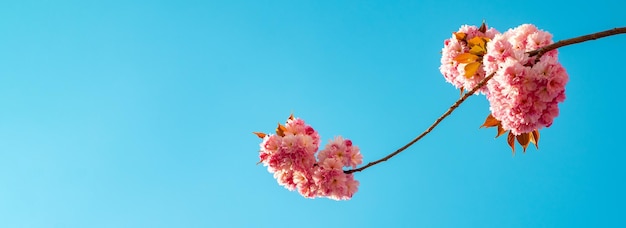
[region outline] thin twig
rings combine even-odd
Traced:
[[[626,33],[626,27],[619,27],[621,28],[616,28],[591,34],[573,38],[559,41],[543,47],[533,51],[527,52],[530,57],[537,55],[538,60],[543,54],[555,49],[565,46],[574,44],[584,42],[601,38],[605,37],[619,34]]]
[[[376,161],[370,162],[366,165],[359,168],[344,171],[344,173],[349,174],[356,172],[360,172],[367,168],[387,160],[395,156],[409,147],[431,132],[441,121],[447,117],[469,97],[482,87],[494,76],[495,72],[482,79],[471,91],[466,93],[459,99],[441,116],[428,128],[418,136],[408,143],[390,154]],[[538,59],[545,53],[558,48],[565,46],[588,41],[614,35],[626,33],[626,27],[621,27],[591,34],[560,41],[529,52],[527,52],[531,57],[537,55]]]
[[[471,91],[466,93],[460,98],[441,116],[428,128],[418,136],[408,143],[394,152],[390,154],[385,157],[373,162],[371,162],[366,165],[359,168],[350,170],[344,171],[344,173],[348,174],[361,171],[369,167],[385,161],[389,159],[403,151],[425,136],[433,130],[439,123],[453,112],[457,108],[469,97],[486,84],[488,80],[490,80],[495,74],[495,72],[482,79]]]

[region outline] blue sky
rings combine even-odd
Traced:
[[[478,129],[488,112],[488,102],[481,96],[473,96],[428,136],[395,158],[356,174],[361,187],[352,200],[306,199],[279,186],[263,166],[257,165],[259,140],[251,131],[270,132],[291,113],[304,119],[321,133],[323,143],[339,134],[350,139],[361,148],[365,162],[376,160],[399,148],[425,129],[459,97],[458,91],[445,82],[438,69],[442,42],[463,24],[479,24],[482,20],[501,31],[529,22],[554,34],[555,41],[626,25],[623,1],[576,2],[568,1],[481,2],[407,1],[53,1],[7,0],[0,3],[0,189],[0,227],[398,227],[626,227],[626,170],[622,143],[626,112],[622,107],[624,34],[559,49],[560,60],[570,74],[566,99],[552,127],[543,130],[539,148],[512,156],[504,138],[494,140],[495,129]]]

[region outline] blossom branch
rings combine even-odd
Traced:
[[[428,128],[418,136],[408,143],[394,152],[380,159],[373,162],[370,162],[366,165],[359,168],[345,171],[344,172],[348,174],[356,172],[360,172],[369,167],[388,160],[406,149],[415,143],[428,134],[444,119],[448,116],[464,102],[468,98],[472,95],[487,83],[496,73],[492,73],[479,82],[473,89],[466,93],[460,98],[441,116]]]
[[[372,166],[385,161],[395,156],[414,144],[432,131],[441,121],[447,117],[463,103],[468,98],[485,85],[495,74],[494,72],[483,79],[473,88],[459,99],[441,116],[429,127],[423,132],[411,141],[392,153],[376,161],[370,162],[366,165],[359,168],[344,171],[344,173],[349,174],[362,171]],[[526,53],[530,56],[538,56],[537,60],[545,53],[561,47],[574,44],[598,39],[604,37],[626,33],[626,27],[621,27],[604,31],[559,41],[532,51]]]
[[[619,34],[626,33],[626,27],[621,27],[619,28],[615,28],[608,30],[595,33],[582,36],[564,40],[559,41],[535,50],[528,52],[530,57],[537,55],[537,60],[545,53],[558,48],[565,46],[597,39],[605,37]]]

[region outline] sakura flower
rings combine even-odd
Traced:
[[[322,151],[318,152],[320,138],[318,133],[301,119],[291,116],[284,126],[279,124],[276,130],[276,134],[268,135],[258,132],[254,134],[263,139],[260,145],[260,163],[268,167],[268,171],[273,174],[278,183],[291,191],[296,190],[303,196],[307,198],[326,197],[337,200],[349,200],[358,189],[358,181],[354,180],[353,174],[345,174],[343,168],[350,166],[354,168],[363,162],[358,146],[353,145],[351,140],[345,139],[339,136],[329,142]]]
[[[480,27],[465,25],[461,26],[457,32],[453,33],[452,37],[444,41],[444,46],[442,53],[440,70],[446,80],[457,88],[469,90],[476,86],[486,75],[481,65],[481,59],[486,51],[485,43],[494,37],[499,32],[493,28],[488,29],[484,23]],[[485,94],[486,88],[484,87],[478,91]]]
[[[274,177],[280,185],[290,190],[294,190],[296,188],[296,184],[293,179],[294,173],[292,170],[279,170],[274,173]]]
[[[483,58],[484,70],[486,74],[495,73],[494,78],[487,83],[487,97],[490,103],[490,108],[492,116],[500,121],[503,130],[510,130],[512,134],[517,135],[533,132],[544,127],[549,127],[558,113],[558,103],[563,102],[565,98],[565,86],[568,80],[568,76],[564,68],[558,61],[557,50],[553,50],[546,53],[539,58],[528,56],[527,52],[534,50],[553,43],[551,34],[538,29],[533,25],[526,24],[497,35],[487,45],[487,52]]]
[[[345,166],[352,166],[354,169],[358,165],[362,163],[362,155],[361,155],[358,147],[353,145],[352,144],[351,140],[345,139],[339,136],[332,140],[327,144],[323,150],[318,153],[318,160],[323,161],[328,158],[333,158],[337,159]]]
[[[296,118],[290,118],[285,125],[286,131],[291,133],[294,134],[302,134],[311,136],[313,140],[313,145],[318,146],[319,146],[320,140],[319,134],[310,126],[305,123],[302,119]]]

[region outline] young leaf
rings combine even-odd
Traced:
[[[470,47],[469,53],[476,55],[484,55],[486,52],[485,48],[481,47],[477,45]]]
[[[539,136],[539,132],[538,130],[534,130],[532,133],[535,143],[536,148],[538,149]]]
[[[477,36],[469,40],[468,41],[468,45],[471,46],[477,46],[484,47],[486,42],[486,41],[483,37]]]
[[[276,134],[282,137],[286,136],[285,135],[284,131],[285,132],[287,130],[285,126],[284,126],[279,123],[278,122],[278,126],[276,130]]]
[[[504,129],[501,124],[498,124],[497,128],[498,127],[496,138],[500,137],[502,135],[508,131],[504,130]]]
[[[514,156],[515,152],[515,137],[512,132],[509,132],[509,133],[507,137],[507,141],[512,150]]]
[[[498,126],[500,125],[500,121],[496,119],[493,115],[489,114],[484,123],[480,127],[480,128],[485,127],[487,128],[491,127]]]
[[[491,39],[484,37],[475,37],[468,41],[470,48],[469,54],[470,53],[481,56],[485,54],[487,52],[486,47],[486,43]]]
[[[453,32],[453,34],[457,40],[462,41],[460,40],[465,40],[467,35],[465,33],[461,32]]]
[[[474,76],[479,68],[480,68],[481,64],[480,62],[473,62],[468,64],[464,67],[465,71],[465,75],[463,75],[467,78],[470,78]]]
[[[517,136],[516,135],[517,140],[519,143],[523,148],[524,154],[526,149],[530,143],[530,138],[529,134],[531,133],[523,133]]]
[[[469,63],[476,62],[476,61],[479,57],[473,54],[469,53],[462,53],[455,57],[454,60],[460,63]]]
[[[266,136],[266,134],[261,132],[253,132],[253,134],[254,134],[258,137],[262,139]]]
[[[483,33],[485,33],[487,29],[487,27],[484,20],[483,21],[481,25],[478,30]]]

